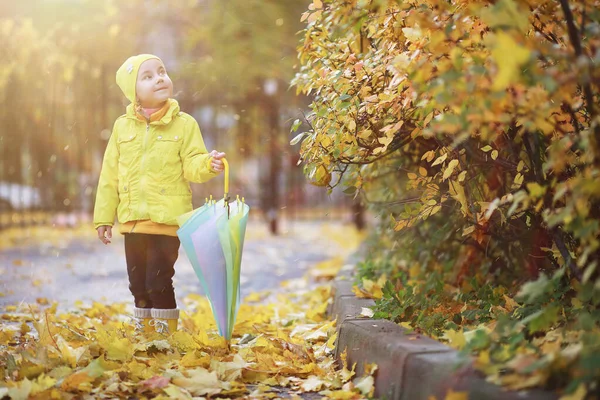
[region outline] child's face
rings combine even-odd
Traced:
[[[160,107],[172,96],[173,88],[172,82],[167,74],[164,66],[160,60],[156,59],[149,59],[142,63],[138,72],[136,87],[136,93],[138,100],[142,107],[149,108],[156,108]]]

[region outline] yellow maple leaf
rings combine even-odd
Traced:
[[[133,356],[134,352],[134,348],[131,343],[127,338],[114,338],[105,348],[107,352],[107,358],[118,361],[126,361],[130,360]]]
[[[129,373],[132,378],[138,380],[145,380],[151,378],[153,374],[146,364],[140,362],[133,360],[126,364],[126,369]]]
[[[344,361],[344,365],[343,368],[339,372],[342,382],[348,382],[355,374],[356,363],[354,364],[353,365],[351,370],[347,369],[347,365]]]
[[[449,343],[452,347],[460,350],[463,349],[466,344],[466,341],[463,330],[458,331],[450,329],[450,330],[445,331],[445,332],[442,338],[443,338],[449,341]]]
[[[324,320],[325,319],[325,315],[328,307],[328,303],[324,302],[323,303],[307,311],[306,316],[308,318],[311,320],[320,322]]]
[[[331,350],[333,350],[335,347],[335,342],[337,339],[337,333],[332,334],[326,343],[327,348]]]
[[[223,381],[228,382],[236,380],[242,377],[242,369],[252,364],[246,362],[239,354],[235,354],[232,361],[226,362],[222,362],[214,360],[211,361],[210,369],[216,372],[219,379]]]
[[[63,358],[72,368],[76,367],[77,363],[81,357],[87,349],[87,346],[82,346],[78,348],[74,348],[69,345],[60,335],[56,339],[57,344]]]
[[[189,352],[198,348],[199,347],[197,343],[194,339],[189,333],[182,331],[175,331],[169,338],[169,343],[176,347],[179,351],[184,352]]]
[[[207,368],[210,366],[211,358],[209,355],[205,355],[199,357],[196,351],[192,351],[185,354],[182,358],[180,362],[181,365],[186,368],[200,367]]]
[[[26,378],[21,381],[16,383],[15,386],[10,387],[4,392],[12,399],[28,399],[31,393],[32,389],[32,382]]]
[[[362,289],[356,285],[355,284],[352,288],[352,292],[359,298],[372,298],[371,294]]]
[[[190,398],[190,394],[178,387],[170,383],[167,387],[162,389],[168,396],[169,399],[182,400],[189,400]]]
[[[352,289],[355,294],[360,298],[364,298],[381,299],[383,296],[382,288],[388,278],[383,274],[376,282],[363,277],[362,284],[363,288],[362,289],[355,285]]]
[[[306,392],[313,392],[321,390],[325,384],[325,380],[324,382],[320,377],[314,375],[310,375],[307,379],[305,379],[301,385],[302,390]]]
[[[37,332],[38,336],[38,343],[48,347],[50,346],[54,346],[53,334],[58,331],[58,327],[54,324],[52,315],[46,314],[44,318],[33,322],[33,325]]]
[[[30,395],[34,395],[38,393],[42,392],[52,387],[56,384],[57,380],[43,373],[34,380],[32,384]]]
[[[374,377],[370,375],[369,375],[358,379],[355,385],[355,389],[356,388],[364,395],[370,397],[372,397],[374,392]]]
[[[197,368],[185,371],[185,376],[172,378],[172,383],[177,386],[181,387],[185,389],[195,396],[215,395],[220,393],[226,386],[219,380],[215,371],[209,371],[203,368]]]
[[[96,379],[91,376],[85,371],[80,371],[70,375],[62,381],[61,388],[65,391],[75,391],[73,390],[88,391],[88,393],[91,389],[91,383]]]

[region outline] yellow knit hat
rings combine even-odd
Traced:
[[[134,105],[136,101],[136,90],[137,74],[142,63],[150,59],[158,59],[162,64],[162,60],[157,56],[149,54],[142,54],[130,57],[118,68],[116,75],[116,82],[124,94]]]

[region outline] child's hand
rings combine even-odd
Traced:
[[[221,173],[224,169],[224,165],[223,161],[220,160],[225,157],[226,154],[214,150],[210,152],[210,156],[212,157],[211,164],[211,168],[215,171]]]
[[[112,238],[112,227],[110,226],[101,226],[97,228],[98,236],[98,237],[105,245],[111,243],[110,239]]]

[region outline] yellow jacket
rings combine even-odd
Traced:
[[[127,107],[126,114],[116,120],[104,157],[97,191],[93,222],[95,228],[104,225],[113,225],[116,216],[120,224],[127,227],[142,221],[142,227],[168,225],[170,229],[167,234],[174,235],[177,227],[176,217],[192,210],[190,182],[204,183],[218,174],[210,168],[210,157],[207,152],[198,124],[193,117],[181,111],[176,100],[169,98],[168,108],[160,119],[149,122],[139,115],[131,104]]]

